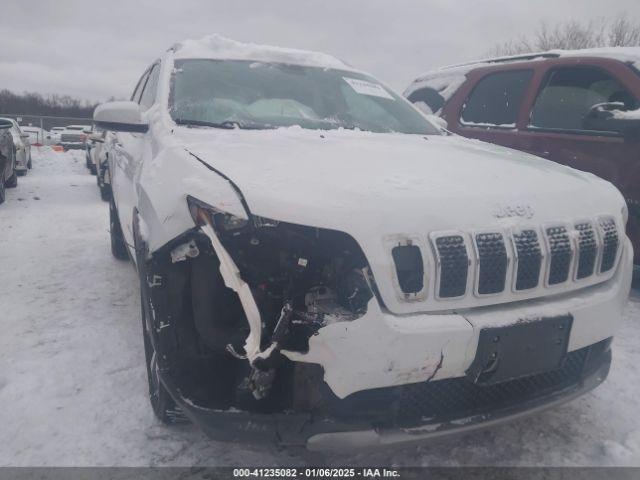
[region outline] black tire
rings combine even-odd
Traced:
[[[16,188],[18,184],[18,180],[17,175],[18,177],[16,170],[14,169],[12,174],[6,182],[5,185],[8,188]]]
[[[155,416],[163,423],[169,425],[177,423],[183,423],[185,419],[183,415],[160,380],[158,366],[156,359],[157,355],[150,338],[150,334],[148,326],[146,322],[145,303],[142,303],[147,301],[142,293],[143,286],[141,282],[142,321],[143,333],[143,337],[149,394],[149,399]]]
[[[111,251],[114,257],[120,260],[127,260],[129,259],[127,247],[125,243],[119,219],[113,199],[110,203],[109,214],[110,212],[110,229]]]
[[[28,169],[32,169],[32,160],[31,153],[28,161],[27,166]]]
[[[29,170],[22,170],[20,171],[16,171],[17,175],[20,176],[26,176],[28,171]]]
[[[179,423],[185,423],[187,419],[168,392],[159,377],[159,369],[157,361],[157,354],[151,337],[152,333],[152,321],[149,288],[147,281],[145,267],[146,250],[138,234],[135,223],[134,228],[136,259],[140,283],[141,315],[144,349],[150,402],[155,415],[162,423],[169,425]]]
[[[111,199],[111,190],[109,185],[108,184],[104,184],[99,186],[101,199],[104,201],[110,201]]]
[[[91,169],[91,165],[92,163],[90,157],[90,156],[87,152],[85,155],[85,166],[89,169]]]
[[[0,169],[0,204],[4,203],[6,197],[5,184],[2,180],[3,173],[3,169]]]
[[[91,174],[93,175],[97,175],[96,167],[95,164],[91,163],[88,167]]]

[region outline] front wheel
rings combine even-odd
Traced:
[[[125,243],[116,208],[112,199],[109,206],[110,220],[110,231],[111,251],[114,257],[120,260],[127,260],[128,256],[127,247]]]
[[[11,176],[8,180],[7,178],[6,184],[5,184],[7,188],[16,188],[18,183],[17,173],[15,169],[14,169]]]
[[[5,189],[5,183],[6,182],[2,181],[2,173],[0,170],[0,204],[4,203],[5,199],[6,192]]]
[[[148,283],[145,268],[145,256],[142,242],[134,225],[136,260],[139,276],[140,284],[141,316],[146,368],[147,373],[149,396],[150,402],[155,415],[162,423],[167,424],[183,423],[187,420],[182,411],[176,404],[161,381],[157,358],[158,354],[155,349],[152,340],[153,319],[151,315],[152,310]]]
[[[111,197],[111,191],[109,185],[105,184],[103,184],[99,186],[101,199],[104,201],[110,201]]]

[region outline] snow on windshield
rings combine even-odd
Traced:
[[[195,59],[179,59],[174,62],[170,100],[170,112],[176,123],[223,128],[236,128],[259,129],[298,126],[311,129],[327,129],[344,128],[380,132],[395,132],[417,134],[438,134],[438,130],[404,100],[372,78],[360,72],[278,63],[241,60]]]

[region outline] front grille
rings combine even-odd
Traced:
[[[379,426],[410,426],[426,419],[444,421],[474,415],[530,401],[576,384],[582,379],[584,373],[597,367],[602,360],[609,342],[605,341],[568,353],[561,367],[557,369],[490,385],[481,385],[473,383],[466,377],[461,377],[367,390],[354,393],[341,400],[335,399],[330,408],[333,414],[351,419],[358,418],[385,417],[384,425],[381,421]]]
[[[475,236],[475,241],[477,250],[479,271],[478,284],[478,294],[490,294],[502,292],[505,287],[506,276],[508,260],[504,239],[502,233],[480,233]]]
[[[538,286],[542,261],[542,252],[537,232],[531,229],[527,229],[513,235],[517,258],[516,284],[515,288],[519,291],[534,288]]]
[[[568,279],[572,257],[572,253],[571,242],[565,226],[557,226],[547,228],[546,233],[549,244],[550,261],[548,277],[548,285],[554,285],[564,283]]]
[[[596,257],[597,259],[598,246],[595,232],[591,223],[587,222],[575,224],[575,229],[579,232],[578,247],[578,265],[576,275],[576,279],[582,279],[591,276],[594,272]]]
[[[599,220],[599,223],[603,239],[603,250],[600,271],[602,273],[606,272],[612,269],[615,263],[619,243],[617,230],[615,222],[612,218],[604,218]]]
[[[478,303],[487,304],[488,299],[481,299],[483,295],[504,296],[505,302],[514,300],[510,294],[517,293],[520,300],[544,296],[552,286],[557,293],[597,284],[610,278],[620,257],[622,232],[613,216],[589,219],[581,219],[567,224],[555,223],[540,228],[533,226],[506,228],[479,228],[472,233],[455,230],[429,232],[430,249],[424,251],[420,243],[407,239],[404,245],[395,245],[389,250],[396,272],[395,290],[400,301],[420,301],[458,299],[462,308],[473,307],[472,296]],[[444,308],[445,302],[439,303]]]
[[[436,238],[435,244],[440,266],[439,277],[439,298],[449,298],[458,297],[464,295],[466,291],[467,277],[468,273],[469,259],[464,239],[461,235],[449,235]]]

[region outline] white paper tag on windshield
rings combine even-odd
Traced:
[[[394,100],[394,99],[381,85],[367,81],[353,78],[343,77],[343,78],[356,92],[360,94],[379,97]]]

